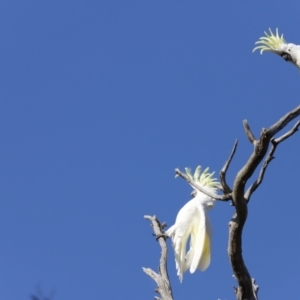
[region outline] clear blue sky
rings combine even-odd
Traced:
[[[174,179],[174,169],[202,165],[218,172],[229,155],[235,138],[239,139],[238,152],[227,175],[230,183],[253,149],[243,133],[242,120],[247,118],[256,135],[300,103],[300,72],[291,64],[272,54],[251,53],[255,41],[269,28],[278,27],[288,41],[300,44],[299,23],[300,3],[288,0],[284,4],[280,1],[82,1],[13,1],[0,2],[1,61],[0,118],[1,137],[0,268],[0,300],[26,300],[39,283],[47,296],[52,289],[57,290],[54,300],[113,299],[153,299],[155,284],[142,271],[142,266],[157,269],[160,250],[143,215],[154,214],[171,226],[178,211],[190,197],[191,188],[181,179]],[[252,198],[243,241],[245,261],[251,274],[259,282],[261,299],[296,299],[299,295],[299,225],[299,167],[300,136],[299,132],[279,147],[274,160],[269,167],[264,183]],[[227,256],[228,223],[234,209],[226,203],[218,203],[210,213],[214,233],[212,264],[205,273],[185,274],[182,285],[175,274],[173,251],[169,258],[169,269],[175,299],[234,299],[232,288],[235,284]]]

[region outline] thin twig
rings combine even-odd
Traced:
[[[267,157],[264,162],[257,179],[247,190],[245,194],[245,198],[248,203],[250,200],[250,198],[253,193],[259,186],[262,182],[264,178],[264,175],[269,163],[275,158],[273,155],[275,151],[276,147],[272,146],[272,147]]]
[[[279,137],[274,140],[274,143],[278,144],[282,142],[286,139],[293,135],[295,133],[299,130],[300,122],[300,120],[298,120],[291,130],[290,130],[286,133]]]
[[[154,272],[151,268],[142,268],[145,273],[149,276],[156,282],[157,286],[156,292],[159,293],[162,298],[155,297],[155,299],[168,300],[173,300],[171,284],[170,283],[167,270],[167,259],[168,251],[163,228],[165,227],[165,224],[160,222],[155,215],[153,216],[145,215],[144,218],[151,221],[153,229],[161,248],[161,254],[159,268],[159,273]]]
[[[213,192],[209,192],[204,188],[200,186],[190,179],[186,174],[182,173],[179,169],[175,169],[175,174],[183,178],[191,185],[196,189],[208,196],[216,200],[225,201],[227,201],[231,199],[231,194],[229,194],[219,195]]]
[[[244,128],[246,135],[251,143],[254,145],[257,143],[257,140],[256,140],[254,135],[251,130],[247,120],[244,120],[243,123]]]
[[[238,144],[238,140],[236,139],[232,150],[228,160],[225,163],[223,167],[220,172],[220,180],[223,190],[223,191],[225,194],[230,193],[232,192],[231,188],[228,185],[226,181],[226,174],[233,157],[236,151],[237,146]]]
[[[285,127],[288,123],[300,115],[300,105],[293,110],[289,112],[278,121],[276,123],[269,127],[268,132],[271,138],[272,137]]]

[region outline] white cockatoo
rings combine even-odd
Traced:
[[[197,190],[194,190],[192,194],[194,198],[185,204],[178,213],[176,219],[175,224],[166,231],[166,235],[172,238],[172,242],[175,254],[175,258],[177,273],[181,283],[182,281],[184,272],[189,269],[192,274],[198,269],[202,271],[206,270],[210,263],[211,257],[211,241],[212,231],[207,213],[207,209],[212,208],[216,200]],[[207,168],[201,173],[201,168],[199,165],[192,176],[190,168],[186,168],[186,175],[194,182],[209,192],[214,192],[218,189],[219,183],[217,179],[213,178],[214,173],[209,173]],[[190,250],[186,253],[188,240],[190,240]]]
[[[287,61],[289,61],[294,64],[294,65],[300,69],[300,45],[296,45],[292,43],[287,43],[283,37],[283,34],[280,36],[278,32],[278,29],[276,29],[276,34],[275,36],[271,30],[272,29],[269,29],[270,33],[264,32],[266,36],[261,37],[255,44],[260,45],[253,49],[253,52],[257,50],[260,50],[261,55],[264,51],[267,51],[272,52],[279,55]]]

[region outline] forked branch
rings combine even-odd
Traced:
[[[286,139],[296,132],[300,124],[299,120],[292,129],[285,134],[274,140],[274,135],[276,134],[286,126],[294,119],[300,115],[300,106],[288,113],[267,129],[263,129],[258,140],[255,139],[246,120],[244,123],[244,127],[248,138],[254,146],[253,152],[248,160],[238,173],[234,181],[232,195],[234,204],[236,211],[229,224],[229,238],[228,253],[235,277],[238,283],[238,286],[235,290],[237,299],[242,300],[246,299],[251,300],[256,300],[258,287],[253,285],[254,282],[249,273],[244,262],[242,254],[242,238],[243,228],[247,218],[248,210],[247,204],[251,195],[261,183],[268,165],[273,158],[274,153],[278,144]],[[253,174],[267,153],[270,143],[272,144],[272,147],[264,162],[257,180],[249,188],[245,193],[245,187],[248,180]]]
[[[264,175],[269,163],[275,158],[274,154],[278,145],[279,144],[299,130],[300,122],[300,120],[296,122],[296,123],[291,130],[290,130],[281,136],[275,139],[273,137],[271,140],[272,146],[261,168],[259,175],[257,179],[248,189],[245,194],[245,198],[248,202],[249,201],[252,194],[259,186],[262,182],[264,177]]]
[[[223,191],[226,195],[227,192],[228,194],[232,192],[231,188],[229,187],[227,183],[226,178],[227,171],[234,155],[235,154],[238,143],[238,140],[236,139],[231,153],[228,160],[225,163],[223,167],[220,172],[220,180],[222,187]]]
[[[173,300],[171,284],[170,283],[167,270],[167,259],[168,251],[165,239],[164,229],[165,225],[161,223],[155,216],[150,216],[146,215],[144,218],[151,221],[151,225],[153,229],[155,235],[161,247],[161,254],[159,268],[159,273],[154,272],[151,268],[142,268],[145,273],[149,276],[156,282],[157,286],[155,291],[163,298],[155,297],[155,299],[159,300]]]

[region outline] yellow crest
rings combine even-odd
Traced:
[[[201,174],[201,166],[197,166],[193,175],[192,176],[191,169],[189,168],[185,168],[186,174],[190,179],[196,183],[200,184],[201,186],[205,186],[210,187],[216,190],[217,189],[218,189],[220,184],[215,177],[214,179],[213,176],[215,173],[216,172],[209,173],[209,168],[206,168]]]
[[[276,34],[275,36],[269,27],[270,35],[266,32],[264,32],[266,36],[260,38],[255,44],[259,44],[259,46],[255,47],[252,52],[253,52],[260,49],[260,54],[264,53],[262,52],[264,51],[281,50],[282,47],[280,47],[287,43],[286,42],[283,37],[283,34],[280,36],[278,32],[278,28],[276,28]]]

